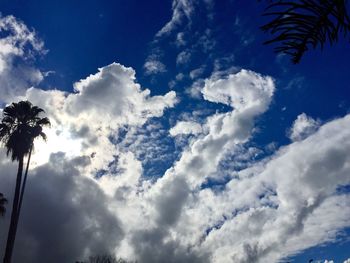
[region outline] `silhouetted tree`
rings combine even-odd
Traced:
[[[37,106],[33,106],[29,101],[21,101],[17,103],[13,103],[5,108],[3,111],[3,118],[0,125],[0,141],[2,141],[7,151],[7,155],[11,155],[12,161],[18,161],[18,167],[15,190],[11,215],[10,227],[8,234],[4,259],[3,263],[10,263],[16,234],[20,211],[29,165],[30,157],[28,160],[25,178],[22,180],[24,158],[27,154],[30,156],[33,149],[34,139],[39,136],[46,140],[46,135],[42,132],[42,127],[46,125],[50,125],[49,119],[45,117],[43,118],[39,117],[40,113],[45,111]]]
[[[6,211],[5,205],[7,202],[7,200],[1,192],[0,194],[0,215],[3,216],[4,216],[4,215]]]
[[[306,51],[311,47],[314,49],[318,47],[322,49],[326,43],[333,44],[338,41],[340,35],[346,36],[350,31],[350,20],[347,11],[346,4],[346,0],[281,0],[270,0],[263,16],[270,16],[274,19],[260,28],[265,32],[269,32],[276,36],[271,39],[263,43],[266,44],[276,43],[275,52],[287,54],[291,56],[294,64],[298,63]]]
[[[107,255],[102,255],[90,256],[88,261],[76,261],[76,263],[138,263],[136,262],[128,261],[121,258],[118,258],[112,255],[105,254]]]

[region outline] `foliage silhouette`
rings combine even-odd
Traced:
[[[7,200],[1,192],[0,195],[0,216],[4,216],[4,215],[6,211],[5,205],[7,202]]]
[[[45,111],[37,106],[33,106],[29,101],[21,101],[17,103],[13,103],[5,108],[3,111],[3,118],[0,125],[0,141],[2,141],[7,151],[7,155],[11,155],[12,161],[18,161],[18,167],[15,190],[11,215],[10,227],[8,234],[4,259],[3,263],[10,263],[15,240],[21,205],[22,203],[26,180],[28,172],[30,158],[28,158],[26,173],[23,182],[22,179],[24,157],[32,152],[35,138],[39,137],[39,136],[46,140],[46,136],[42,129],[43,126],[50,125],[50,120],[46,117],[42,118],[38,116]]]
[[[121,258],[116,258],[115,256],[106,254],[107,255],[102,255],[90,256],[88,261],[77,261],[74,263],[138,263],[136,262],[128,261]]]
[[[294,64],[299,63],[305,52],[311,47],[315,49],[319,46],[322,50],[326,43],[333,44],[338,41],[341,33],[345,38],[350,31],[350,20],[347,11],[346,4],[346,0],[324,0],[320,1],[314,0],[274,0],[268,2],[269,3],[263,14],[265,16],[273,17],[271,21],[260,27],[264,31],[276,36],[271,39],[263,43],[266,44],[276,43],[275,53],[282,53],[290,55]]]

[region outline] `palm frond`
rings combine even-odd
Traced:
[[[7,200],[1,192],[0,194],[0,215],[3,216],[4,216],[4,215],[6,211],[5,205],[8,201]]]
[[[45,141],[47,140],[47,136],[44,132],[40,132],[39,134],[41,138]]]
[[[39,114],[44,112],[44,110],[36,106],[33,106],[30,111],[30,114],[32,118],[34,118],[38,116]]]
[[[0,125],[0,140],[4,143],[7,150],[7,155],[11,155],[12,160],[18,160],[28,154],[33,145],[34,139],[39,136],[46,140],[46,135],[42,131],[42,126],[49,126],[51,121],[46,117],[41,118],[39,114],[45,111],[37,106],[33,106],[29,101],[21,101],[17,103],[13,103],[5,108],[3,111],[3,118]]]
[[[40,118],[36,123],[36,125],[43,126],[50,126],[51,124],[48,118],[46,117],[42,118]]]
[[[350,30],[350,21],[346,7],[346,0],[325,0],[321,1],[309,0],[304,0],[286,1],[281,0],[277,1],[270,1],[263,16],[273,17],[271,21],[261,27],[263,31],[271,33],[274,37],[263,44],[277,44],[274,52],[287,54],[292,56],[292,62],[296,64],[300,61],[305,52],[311,48],[315,49],[319,47],[322,49],[326,43],[333,44],[338,41],[340,34],[346,37]]]

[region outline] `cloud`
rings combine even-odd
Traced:
[[[145,73],[145,75],[154,75],[166,72],[167,70],[166,65],[161,61],[164,55],[164,53],[161,49],[157,47],[153,47],[151,50],[151,52],[148,56],[143,66]]]
[[[211,193],[212,200],[208,203],[222,204],[223,212],[215,211],[219,216],[216,221],[221,222],[223,216],[228,219],[220,223],[219,227],[213,229],[206,239],[205,244],[206,248],[214,251],[214,262],[229,262],[228,258],[232,257],[235,262],[248,262],[253,256],[259,258],[259,262],[275,262],[283,257],[309,247],[335,239],[337,230],[348,226],[347,216],[350,212],[347,206],[349,195],[337,195],[336,190],[339,185],[349,184],[348,174],[350,157],[348,153],[349,143],[342,144],[342,140],[348,141],[350,134],[344,129],[350,123],[350,115],[346,117],[329,123],[321,127],[319,131],[302,142],[294,143],[278,151],[272,159],[237,173],[239,179],[234,179],[226,184],[223,192],[217,194]],[[192,205],[199,210],[198,204]],[[239,234],[239,239],[233,238]],[[319,150],[314,152],[315,146]]]
[[[193,79],[197,79],[198,77],[204,73],[205,68],[203,65],[202,67],[195,69],[190,72],[190,78]]]
[[[165,54],[164,48],[168,47],[172,49],[176,48],[177,55],[174,59],[178,67],[184,67],[196,75],[200,75],[199,71],[196,72],[191,63],[197,63],[199,57],[204,58],[206,61],[199,62],[202,64],[208,64],[208,59],[211,60],[212,54],[208,55],[209,51],[213,51],[213,50],[217,43],[213,36],[215,30],[212,30],[210,25],[213,19],[213,9],[214,3],[210,0],[202,0],[198,1],[188,0],[172,0],[172,16],[169,22],[164,25],[158,32],[151,43],[151,53],[146,60],[144,67],[147,75],[165,72],[166,68],[160,59],[159,53]],[[172,59],[170,53],[167,57],[168,62],[170,57]],[[170,87],[174,87],[174,83],[171,83]],[[206,20],[203,22],[203,18]]]
[[[178,34],[177,32],[176,39],[176,44],[178,47],[185,46],[187,43],[185,39],[185,35],[184,32],[179,32]]]
[[[316,131],[320,124],[320,121],[314,119],[308,116],[304,113],[303,113],[299,115],[298,115],[297,119],[294,121],[293,125],[289,131],[288,130],[288,134],[289,138],[293,141],[296,141],[301,140],[307,137]]]
[[[195,15],[195,10],[198,11],[199,9],[204,7],[205,10],[211,10],[213,6],[213,0],[203,0],[199,1],[187,0],[172,0],[172,16],[169,22],[168,22],[160,29],[156,35],[156,38],[161,38],[167,36],[185,24],[190,25],[192,24],[193,15]],[[186,43],[183,32],[177,32],[177,44],[180,46]],[[211,13],[206,16],[211,17]]]
[[[190,87],[186,88],[185,93],[189,95],[191,97],[197,99],[201,99],[202,97],[202,90],[205,84],[203,79],[196,79],[198,80],[194,81]]]
[[[110,138],[118,137],[119,129],[124,126],[141,126],[149,119],[153,117],[160,117],[166,108],[173,107],[176,102],[176,94],[172,91],[163,96],[150,96],[150,91],[147,89],[142,90],[140,86],[135,79],[135,73],[133,69],[125,67],[114,62],[113,64],[100,68],[98,72],[74,84],[75,93],[66,93],[56,90],[50,90],[46,91],[34,88],[27,90],[26,97],[35,104],[45,109],[50,118],[55,131],[48,131],[52,142],[47,141],[53,151],[66,151],[72,154],[83,154],[93,156],[91,168],[95,170],[104,169],[113,161],[118,151],[114,141]],[[40,143],[38,152],[46,144]],[[58,145],[56,141],[62,141]],[[103,153],[100,149],[104,149]]]
[[[178,81],[182,81],[185,77],[186,76],[182,73],[180,73],[176,75],[175,79]]]
[[[115,213],[111,212],[109,206],[110,201],[96,182],[80,174],[85,165],[89,165],[89,159],[85,157],[79,157],[69,160],[65,157],[64,153],[57,153],[52,155],[48,163],[30,171],[30,175],[24,201],[16,243],[16,248],[13,261],[31,263],[49,260],[51,262],[72,262],[96,253],[111,253],[123,237],[122,226]],[[6,192],[6,196],[11,196],[15,177],[13,168],[4,170],[2,165],[1,179],[6,188],[2,189]],[[6,235],[1,235],[1,243],[4,247]],[[7,216],[6,225],[10,222]],[[4,152],[0,153],[4,158]]]
[[[346,260],[342,263],[350,263],[350,258]]]
[[[252,120],[266,109],[274,88],[273,82],[266,83],[272,87],[268,88],[258,81],[259,76],[249,73],[252,80],[262,85],[251,86],[251,89],[257,92],[264,86],[269,94],[265,97],[260,98],[246,97],[246,101],[257,100],[252,109],[250,106],[240,112],[234,110],[231,112],[220,114],[215,114],[209,117],[204,125],[204,135],[199,138],[192,141],[189,146],[182,154],[181,158],[145,193],[143,200],[149,200],[149,217],[151,221],[156,223],[156,228],[151,230],[154,235],[163,229],[167,229],[167,240],[172,240],[179,243],[182,246],[192,247],[191,251],[197,251],[198,255],[203,256],[212,250],[201,250],[200,243],[195,242],[191,243],[192,240],[197,238],[198,234],[186,228],[194,228],[200,232],[204,231],[203,226],[195,222],[191,222],[192,215],[196,219],[200,214],[191,215],[187,214],[192,210],[188,207],[194,199],[199,199],[192,194],[195,189],[213,175],[217,168],[219,162],[225,152],[225,150],[236,143],[241,143],[247,140],[253,127],[250,125],[239,121],[245,114],[249,114],[245,117],[252,119],[246,122],[254,121]],[[155,254],[162,248],[156,243],[152,241],[152,248]],[[236,89],[236,85],[230,85],[228,89]],[[161,259],[149,262],[161,262],[165,260]],[[245,135],[241,136],[242,131]],[[214,90],[211,94],[214,96]]]
[[[74,88],[77,94],[71,95],[67,97],[67,109],[69,113],[77,116],[83,114],[91,115],[97,118],[101,112],[108,113],[114,120],[117,125],[119,122],[130,125],[143,124],[148,118],[162,115],[165,108],[174,106],[176,93],[172,91],[163,96],[158,96],[150,97],[150,89],[142,90],[139,84],[135,83],[135,72],[132,68],[128,68],[116,63],[100,68],[98,73],[91,75],[87,78],[75,83]]]
[[[69,259],[78,260],[90,254],[114,251],[122,256],[144,262],[212,262],[273,262],[311,246],[335,240],[337,231],[347,226],[350,213],[348,208],[349,196],[336,192],[337,186],[348,184],[350,141],[348,129],[350,115],[322,125],[315,133],[304,139],[284,147],[262,161],[252,163],[246,168],[231,174],[222,182],[220,163],[230,153],[241,154],[245,144],[254,133],[254,120],[268,109],[274,90],[273,78],[245,70],[220,78],[215,75],[205,81],[203,96],[214,103],[223,103],[233,108],[227,112],[213,114],[206,118],[179,158],[158,180],[144,180],[142,162],[136,156],[137,148],[129,152],[126,144],[121,149],[120,142],[103,139],[119,135],[122,125],[142,127],[150,117],[160,116],[165,108],[174,106],[176,94],[152,97],[135,82],[133,70],[118,64],[112,64],[76,84],[76,93],[68,94],[58,91],[27,90],[27,96],[46,109],[56,126],[69,127],[69,131],[75,131],[72,139],[87,143],[78,156],[69,156],[62,152],[51,155],[50,162],[32,169],[23,212],[22,223],[17,245],[24,249],[15,254],[20,261],[25,254],[27,262],[37,262],[39,254],[53,258],[53,262],[65,262]],[[1,177],[6,195],[15,178],[6,176],[16,170],[14,166],[1,157]],[[120,103],[112,107],[103,107],[114,94],[120,94]],[[92,168],[103,167],[107,171],[98,178],[91,176]],[[115,162],[106,162],[98,166],[94,163],[99,154]],[[176,125],[187,127],[196,126],[187,121]],[[219,183],[218,187],[208,187],[209,180]],[[137,139],[139,133],[130,133],[129,140]],[[94,143],[90,141],[94,135],[99,137]],[[160,129],[154,124],[150,131]],[[91,157],[90,151],[96,152],[96,157]],[[317,144],[318,152],[313,151]],[[140,115],[145,110],[149,113]]]
[[[20,247],[15,256],[18,262],[39,262],[44,258],[54,263],[80,260],[92,254],[113,253],[145,263],[170,262],[275,262],[304,249],[326,242],[336,241],[338,231],[349,226],[349,195],[338,191],[338,187],[349,185],[350,159],[350,115],[325,123],[311,133],[307,132],[303,138],[279,149],[273,148],[271,155],[259,161],[251,158],[261,150],[248,144],[256,132],[256,120],[269,110],[275,89],[274,78],[251,71],[232,69],[213,74],[199,84],[195,92],[209,104],[224,105],[223,110],[208,114],[197,122],[195,117],[174,119],[175,126],[169,130],[162,123],[165,110],[175,107],[177,100],[175,91],[154,97],[137,83],[134,70],[116,63],[101,68],[95,73],[75,83],[73,94],[55,90],[28,89],[16,99],[28,99],[45,110],[52,123],[52,129],[47,129],[49,142],[37,142],[24,205],[16,246]],[[10,163],[0,151],[1,191],[10,198],[14,183],[15,164]],[[147,173],[149,164],[169,157],[166,172]],[[174,151],[171,146],[180,134],[192,134],[181,149]],[[190,1],[175,1],[173,8],[183,8],[183,15],[192,14]],[[300,134],[305,133],[305,123],[313,122],[305,115],[293,127]],[[234,165],[245,162],[239,169],[226,170],[222,167],[231,159]],[[175,19],[165,31],[170,32],[177,24],[174,14]]]
[[[186,64],[190,62],[191,57],[191,53],[188,51],[183,51],[181,52],[177,55],[176,62],[177,65]]]
[[[212,78],[205,80],[205,85],[202,92],[205,99],[212,102],[221,103],[234,107],[238,112],[249,108],[253,108],[259,111],[259,113],[265,111],[269,103],[274,90],[273,78],[269,77],[264,77],[254,72],[245,70],[242,70],[236,74],[231,74],[224,78],[217,78],[216,74]]]
[[[349,143],[342,144],[342,140],[349,141],[350,134],[345,128],[350,122],[350,116],[323,125],[320,130],[303,141],[294,143],[281,149],[271,157],[237,173],[219,189],[197,187],[208,178],[213,177],[218,166],[219,161],[224,155],[226,147],[244,143],[250,135],[254,126],[238,122],[234,125],[229,120],[241,117],[246,120],[253,117],[251,113],[261,114],[268,106],[273,89],[272,80],[252,72],[244,71],[220,80],[209,79],[205,82],[209,85],[204,90],[205,96],[213,101],[223,102],[233,106],[234,110],[229,114],[216,114],[208,118],[204,131],[208,135],[192,140],[180,159],[150,190],[151,201],[161,200],[160,205],[155,205],[155,217],[159,227],[164,224],[170,227],[173,238],[178,238],[182,243],[199,250],[211,252],[211,262],[274,262],[308,247],[335,240],[337,231],[347,226],[350,212],[348,208],[349,196],[336,193],[337,186],[349,184],[347,176],[349,169]],[[171,204],[171,215],[169,219],[164,203]],[[241,98],[237,97],[235,91],[239,92],[242,87],[247,87]],[[234,129],[241,130],[235,136]],[[314,152],[316,144],[319,150]],[[244,139],[240,134],[246,134]]]
[[[16,96],[23,95],[26,89],[41,82],[44,77],[42,72],[30,65],[29,61],[37,55],[43,54],[47,52],[44,48],[44,44],[36,35],[35,31],[31,30],[21,21],[12,16],[0,16],[0,32],[2,36],[0,40],[0,83],[1,87],[0,92],[0,97],[2,102],[9,102]]]
[[[143,176],[146,178],[153,178],[162,176],[164,172],[172,163],[176,157],[178,151],[173,148],[173,140],[169,135],[169,131],[167,127],[156,119],[151,119],[141,127],[127,127],[118,137],[118,148],[120,152],[127,153],[132,152],[135,158],[142,163],[143,171]],[[122,135],[125,131],[125,136]]]
[[[194,134],[194,135],[198,134],[202,132],[202,128],[200,124],[195,122],[189,121],[179,121],[181,122],[177,122],[175,126],[171,128],[169,132],[171,136],[183,135]]]
[[[158,37],[162,37],[164,35],[168,34],[172,31],[178,26],[186,19],[186,20],[190,20],[192,13],[194,9],[193,4],[191,0],[173,0],[172,5],[172,10],[173,12],[171,20],[158,32],[156,36]]]
[[[51,258],[52,262],[66,262],[96,253],[112,253],[123,237],[123,228],[117,216],[118,212],[112,208],[114,195],[121,199],[126,195],[130,195],[129,191],[139,185],[142,168],[132,152],[122,152],[114,140],[122,127],[140,127],[152,118],[161,116],[166,108],[173,107],[176,102],[176,92],[170,92],[163,96],[150,96],[150,91],[142,88],[136,83],[134,70],[115,63],[99,69],[96,73],[74,84],[75,93],[67,93],[56,90],[42,90],[35,88],[28,89],[25,98],[44,109],[52,124],[52,128],[45,131],[48,135],[47,144],[38,140],[34,154],[30,180],[35,186],[29,186],[26,208],[23,212],[23,220],[28,223],[21,227],[23,235],[19,238],[17,246],[24,248],[15,256],[23,261],[24,255],[32,255],[25,262],[38,262],[43,255]],[[98,181],[94,179],[99,169],[107,169],[102,179]],[[5,189],[12,189],[13,181],[3,180]],[[46,220],[39,210],[50,211]],[[1,173],[1,177],[7,176],[10,172]],[[6,161],[1,170],[8,166]],[[10,192],[2,190],[9,197]],[[65,243],[69,248],[64,249]],[[54,232],[51,228],[55,225]]]
[[[160,73],[166,72],[166,66],[160,61],[156,59],[147,59],[144,65],[145,73],[146,75],[150,75]]]
[[[28,54],[28,47],[32,48],[32,52],[34,51],[39,52],[46,52],[43,48],[44,44],[40,39],[38,39],[35,32],[31,30],[29,30],[25,24],[13,16],[0,16],[0,31],[4,34],[1,39],[1,69],[0,67],[1,72],[5,69],[6,65],[3,64],[5,59],[12,56],[20,56],[29,57],[33,54],[30,52]]]

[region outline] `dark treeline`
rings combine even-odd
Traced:
[[[115,256],[107,254],[103,255],[90,256],[88,260],[84,261],[77,261],[74,263],[138,263],[135,261],[130,261],[120,258],[118,258]]]

